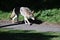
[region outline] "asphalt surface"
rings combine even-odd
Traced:
[[[44,22],[39,24],[34,23],[31,25],[26,24],[22,23],[16,24],[17,23],[13,24],[10,22],[4,22],[0,21],[0,28],[10,28],[12,30],[34,30],[38,32],[50,32],[48,31],[52,32],[50,31],[55,32],[60,32],[60,25],[48,23]]]

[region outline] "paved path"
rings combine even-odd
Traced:
[[[60,25],[54,24],[52,24],[44,22],[45,23],[37,24],[28,25],[26,24],[17,24],[5,23],[1,24],[3,23],[0,23],[0,28],[11,28],[13,30],[36,30],[38,32],[45,32],[49,31],[58,32],[56,31],[60,32]]]

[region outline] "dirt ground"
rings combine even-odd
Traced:
[[[9,28],[13,30],[35,30],[40,32],[53,31],[54,32],[59,31],[60,33],[60,25],[59,24],[55,24],[46,22],[36,21],[32,21],[35,22],[31,25],[26,24],[25,25],[23,21],[18,23],[12,24],[11,21],[5,20],[0,20],[0,28]]]
[[[41,25],[40,24],[44,25],[42,24],[46,25],[50,25],[58,27],[60,27],[60,23],[52,23],[44,22],[38,21],[38,22],[36,21],[35,20],[36,24],[37,24]],[[10,20],[0,20],[0,25],[8,24],[12,24]],[[22,21],[19,23],[22,24],[20,23],[25,24],[21,22],[24,22]],[[40,22],[42,23],[37,23]],[[34,24],[35,24],[35,23],[34,22]]]

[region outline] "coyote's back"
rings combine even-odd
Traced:
[[[29,18],[29,17],[33,16],[33,11],[32,11],[27,7],[21,7],[20,10],[21,15]]]

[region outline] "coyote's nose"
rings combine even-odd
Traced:
[[[35,20],[35,18],[33,17],[30,19]]]

